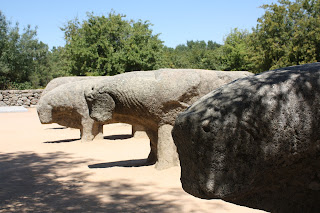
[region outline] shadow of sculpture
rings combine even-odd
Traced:
[[[56,130],[67,129],[67,127],[62,127],[64,126],[60,127],[56,127],[50,128],[46,128],[46,130]]]
[[[15,212],[111,212],[147,212],[164,213],[169,211],[174,212],[181,212],[180,207],[166,200],[161,200],[157,191],[151,192],[146,190],[147,185],[135,185],[130,183],[126,180],[91,182],[87,179],[90,170],[87,172],[68,172],[68,175],[57,171],[63,169],[69,170],[69,168],[78,166],[87,163],[91,159],[83,160],[74,159],[72,155],[61,152],[50,153],[38,155],[32,152],[19,152],[17,153],[0,153],[0,212],[4,213]],[[81,188],[86,185],[91,185],[96,193],[85,193]],[[107,192],[108,201],[102,202],[99,197]],[[171,191],[166,192],[176,194],[176,190]],[[68,159],[68,161],[60,160],[62,159]],[[67,179],[62,182],[61,179]]]
[[[137,159],[133,160],[128,160],[112,162],[102,163],[89,165],[88,167],[92,169],[93,168],[103,168],[120,167],[139,167],[152,165],[154,165],[147,162],[147,159]]]
[[[77,141],[82,139],[80,138],[76,139],[67,139],[52,141],[47,141],[43,143],[67,143]]]
[[[120,140],[129,139],[133,137],[131,134],[124,134],[122,135],[114,135],[104,136],[104,139],[111,140]]]

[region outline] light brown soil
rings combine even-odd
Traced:
[[[0,212],[148,212],[152,213],[175,212],[263,212],[239,206],[219,200],[204,200],[193,197],[182,190],[180,180],[180,168],[176,167],[161,171],[156,170],[153,166],[146,166],[134,167],[143,163],[149,152],[149,142],[147,137],[131,138],[131,126],[123,124],[104,125],[105,139],[86,143],[79,142],[79,130],[67,128],[55,124],[41,125],[37,116],[36,109],[32,108],[28,112],[18,113],[0,113]]]

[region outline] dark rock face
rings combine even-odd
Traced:
[[[120,122],[130,124],[134,126],[142,126],[145,130],[151,142],[151,151],[148,158],[149,163],[156,163],[156,169],[165,169],[179,164],[176,149],[171,136],[171,131],[176,117],[178,113],[184,110],[198,99],[212,90],[232,81],[239,78],[248,76],[253,74],[246,72],[232,72],[201,70],[193,70],[181,69],[177,70],[165,69],[161,69],[163,70],[131,72],[114,76],[110,79],[102,80],[97,83],[91,88],[85,91],[86,99],[89,107],[90,115],[93,119],[104,124]]]
[[[237,80],[210,93],[200,99],[184,112],[180,114],[176,120],[172,133],[178,151],[181,167],[181,180],[184,190],[193,195],[202,198],[221,198],[227,201],[246,206],[274,212],[319,212],[320,208],[320,69],[320,62],[304,65],[284,68]]]

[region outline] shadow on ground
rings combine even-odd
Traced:
[[[134,160],[128,160],[112,162],[102,163],[89,165],[88,167],[91,168],[103,168],[120,167],[137,167],[153,165],[147,162],[147,159],[136,159]]]
[[[143,192],[149,186],[145,185],[134,185],[126,180],[91,182],[87,180],[90,171],[88,168],[88,173],[84,172],[72,172],[62,175],[56,171],[63,169],[67,169],[87,165],[90,160],[80,160],[73,157],[72,155],[61,152],[51,153],[39,155],[35,153],[27,152],[20,152],[18,153],[0,153],[0,212],[102,212],[153,212],[157,213],[168,212],[181,212],[181,207],[167,200],[161,200],[158,190],[155,188],[153,192]],[[81,189],[86,184],[94,187],[94,193],[83,193]],[[107,202],[103,202],[98,198],[102,194],[106,195],[109,197]],[[169,190],[167,193],[174,195],[179,198],[177,190]],[[135,162],[140,162],[140,159]]]
[[[131,134],[123,134],[121,135],[116,135],[104,136],[104,139],[113,140],[120,140],[129,139],[133,137]]]
[[[52,141],[47,141],[43,143],[66,143],[73,142],[79,140],[81,140],[81,138],[76,138],[78,139],[67,139]]]
[[[67,129],[67,127],[61,126],[63,127],[58,127],[48,128],[45,130],[56,130]]]

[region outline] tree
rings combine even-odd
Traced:
[[[289,56],[290,60],[293,64],[300,64],[318,61],[320,60],[320,2],[315,0],[300,0],[295,3],[289,6],[290,14],[293,20],[293,27],[291,53]]]
[[[224,40],[224,44],[221,48],[222,54],[220,58],[222,71],[223,70],[229,70],[233,71],[238,70],[242,71],[249,70],[251,66],[249,59],[247,42],[249,34],[249,32],[245,30],[239,30],[235,28],[228,34]]]
[[[67,61],[65,57],[64,56],[65,48],[63,47],[53,47],[50,52],[49,51],[48,58],[49,64],[51,77],[53,78],[70,75],[69,71],[68,73]]]
[[[5,89],[9,88],[14,89],[21,89],[34,88],[45,85],[49,81],[48,74],[49,73],[47,57],[48,51],[48,46],[42,42],[39,42],[36,38],[37,33],[36,29],[32,29],[30,25],[26,27],[21,35],[19,33],[19,25],[17,22],[13,28],[10,23],[5,17],[0,10],[0,77],[0,85],[1,89]]]
[[[8,58],[9,38],[9,24],[11,24],[7,21],[5,16],[3,15],[1,11],[0,12],[0,89],[3,89],[7,87],[7,84],[8,76],[10,72],[10,68],[8,62]]]
[[[287,0],[279,0],[278,4],[264,5],[261,7],[265,9],[265,14],[258,20],[258,24],[253,30],[249,43],[252,55],[252,61],[255,66],[254,70],[258,72],[276,68],[313,62],[320,60],[320,1],[316,0],[297,0],[294,2]]]
[[[184,45],[177,45],[176,48],[172,48],[164,47],[164,59],[165,63],[164,67],[171,68],[190,68],[191,66],[191,64],[189,60],[187,55],[188,53],[188,47]]]
[[[92,13],[87,13],[88,19],[81,23],[76,19],[68,22],[62,29],[65,33],[66,44],[64,54],[67,59],[67,65],[70,73],[74,75],[114,75],[128,71],[139,70],[145,70],[156,69],[160,67],[162,63],[162,57],[161,59],[163,45],[161,40],[159,40],[158,35],[153,35],[150,28],[151,24],[140,20],[137,22],[124,20],[125,16],[111,12],[108,17],[102,16],[96,16]]]
[[[165,52],[166,63],[167,67],[174,68],[184,68],[207,69],[217,69],[217,57],[215,57],[215,53],[221,45],[215,42],[211,41],[206,42],[204,41],[195,41],[191,40],[187,41],[186,45],[182,44],[175,47],[175,49],[171,48],[166,48],[164,52]]]

